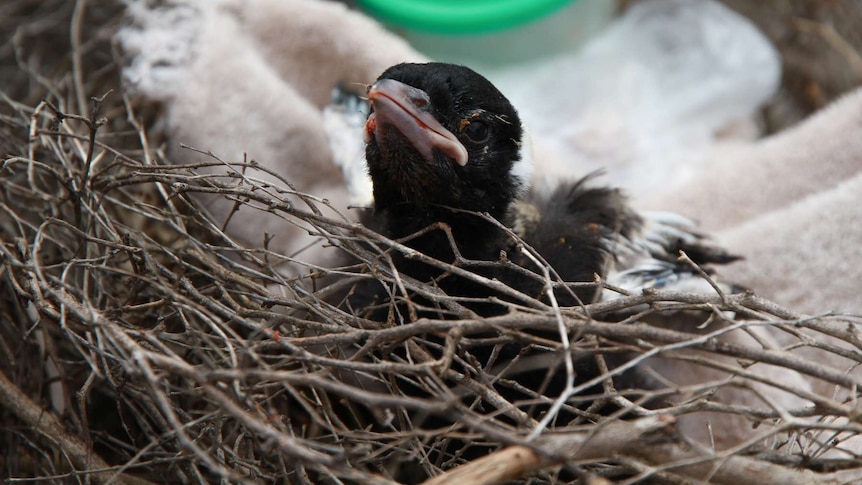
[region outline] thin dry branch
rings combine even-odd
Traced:
[[[55,416],[49,411],[43,408],[33,401],[0,371],[0,406],[12,412],[15,416],[33,429],[44,439],[55,444],[62,453],[67,456],[71,463],[80,470],[74,475],[78,477],[85,477],[98,483],[106,483],[111,482],[132,485],[151,485],[155,483],[132,475],[118,473],[117,468],[111,466],[78,437],[68,432]]]
[[[73,76],[57,84],[34,73],[20,32],[9,44],[42,93],[31,105],[0,96],[9,109],[0,114],[0,137],[11,145],[0,169],[0,402],[6,455],[22,454],[20,462],[4,461],[7,478],[122,480],[184,481],[395,483],[422,476],[433,481],[563,483],[593,477],[627,484],[653,478],[677,484],[707,479],[714,483],[834,483],[858,481],[862,459],[840,451],[845,437],[862,433],[855,397],[862,380],[848,369],[862,357],[857,319],[835,315],[802,315],[751,294],[700,294],[654,291],[566,308],[555,303],[554,294],[582,286],[610,286],[601,281],[565,282],[536,254],[524,248],[534,267],[522,268],[509,261],[472,261],[457,253],[452,261],[436,261],[409,248],[410,238],[395,241],[380,235],[251,161],[224,160],[211,153],[206,163],[169,164],[134,101],[121,92],[104,97],[108,84],[90,76],[86,51],[94,45],[87,22],[97,5],[82,0],[68,7],[67,30]],[[352,259],[342,267],[326,268],[265,248],[247,248],[225,231],[226,221],[209,219],[199,195],[226,197],[243,211],[263,211],[314,236]],[[477,300],[446,294],[436,286],[398,273],[392,260],[399,253],[486,288],[507,314],[482,319],[471,309]],[[670,424],[706,412],[737,418],[754,429],[730,449],[708,452],[678,440]],[[709,370],[719,376],[687,385],[642,388],[618,386],[616,377],[657,358]],[[365,309],[348,307],[346,295],[364,283],[385,286],[391,302],[380,302],[392,319],[374,319]],[[500,265],[545,287],[544,301],[482,275],[491,265]],[[830,397],[759,374],[755,362],[835,387]],[[846,369],[803,357],[802,348],[816,349],[849,362]],[[655,320],[673,321],[680,315],[702,315],[701,324],[656,326]],[[782,333],[794,343],[781,347],[760,338],[758,330]],[[784,457],[778,464],[746,453],[763,447]],[[812,405],[787,406],[775,400],[773,392],[786,393]],[[723,401],[724,394],[743,391],[757,397],[753,402]],[[825,472],[834,453],[843,457],[840,471]],[[527,371],[539,374],[537,386],[521,378]],[[584,362],[595,362],[595,374],[579,370]],[[423,230],[448,232],[448,227],[437,225]]]

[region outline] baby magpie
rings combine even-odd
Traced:
[[[368,227],[438,261],[460,265],[479,261],[468,269],[534,298],[544,298],[545,281],[534,273],[539,269],[513,235],[535,251],[563,282],[591,282],[597,275],[612,285],[635,293],[646,287],[713,290],[690,266],[677,261],[681,249],[698,264],[731,262],[735,257],[707,243],[686,219],[670,214],[637,212],[619,190],[593,185],[593,176],[558,183],[551,189],[531,188],[532,165],[530,140],[515,108],[491,82],[467,67],[443,63],[399,64],[386,70],[367,91],[367,106],[342,93],[348,112],[360,107],[371,112],[364,123],[365,161],[370,182],[349,180],[349,187],[372,187],[373,194],[353,194],[354,201],[373,201],[361,221]],[[493,376],[493,387],[510,403],[529,403],[525,410],[534,416],[550,408],[545,397],[557,397],[564,387],[563,356],[527,338],[523,340],[500,339],[495,335],[471,335],[470,357],[453,362],[477,362]],[[390,254],[397,272],[436,286],[483,317],[505,313],[511,296],[413,257],[396,252]],[[358,285],[347,300],[352,308],[380,321],[395,315],[406,321],[404,308],[376,281]],[[561,288],[553,293],[561,306],[574,306],[620,295],[589,284],[570,289]],[[654,389],[660,386],[650,374],[635,369],[613,379],[617,389]],[[575,369],[579,383],[602,373],[595,358],[576,358]],[[423,316],[448,318],[447,313],[412,294],[408,297],[424,309]],[[568,403],[583,410],[591,404],[589,396],[603,393],[599,385],[587,390],[583,398],[572,397]],[[605,355],[605,363],[613,368],[628,360],[623,354]],[[532,337],[559,342],[556,332],[528,331]],[[448,416],[430,417],[425,426],[451,426]],[[557,415],[556,425],[568,423],[575,415],[567,411]],[[357,173],[355,164],[341,158],[346,176]],[[403,382],[402,392],[424,394],[423,390]],[[331,122],[345,119],[330,111],[323,116]],[[339,131],[349,131],[350,123],[338,122]],[[440,336],[427,336],[428,340],[442,344]],[[486,448],[466,446],[479,453]],[[447,456],[447,450],[441,449],[438,456]]]
[[[596,185],[594,176],[531,188],[530,140],[515,109],[489,81],[468,68],[449,64],[399,64],[385,71],[368,90],[365,108],[371,111],[364,124],[366,164],[371,183],[353,182],[352,187],[372,187],[373,194],[353,194],[356,201],[371,201],[372,208],[362,217],[367,226],[424,254],[444,262],[482,261],[490,263],[472,267],[476,272],[501,281],[527,295],[542,297],[542,280],[524,277],[525,271],[537,269],[532,260],[523,256],[512,234],[526,242],[565,282],[592,282],[596,274],[615,287],[637,293],[646,287],[711,292],[713,288],[689,265],[678,261],[681,249],[698,265],[721,264],[738,259],[706,241],[684,217],[668,213],[646,213],[635,210],[620,191]],[[535,416],[550,407],[530,405],[561,395],[560,356],[546,348],[524,342],[471,335],[468,351],[475,359],[462,358],[462,346],[452,365],[465,375],[474,375],[466,367],[478,363],[491,378],[488,382],[509,402]],[[397,252],[393,254],[394,267],[402,274],[437,286],[452,297],[460,297],[481,317],[507,312],[507,295]],[[613,381],[617,390],[636,389],[651,390],[678,382],[685,384],[725,379],[724,373],[684,361],[644,362]],[[698,413],[680,417],[684,435],[712,439],[715,433],[732,445],[749,437],[750,423],[745,419],[718,421],[724,417]],[[583,285],[577,292],[555,291],[561,307],[618,297],[619,293]],[[355,310],[376,301],[398,308],[379,285],[370,284],[350,301]],[[664,313],[649,323],[694,333],[702,318],[666,318]],[[740,387],[723,388],[721,402],[749,404],[760,397]],[[575,361],[578,382],[603,372],[597,359],[582,358]],[[788,399],[767,388],[765,392],[788,408],[801,406],[798,398]],[[583,410],[596,396],[571,396],[567,404]],[[423,424],[452,426],[450,415],[433,417]],[[565,425],[578,410],[560,412],[554,425]],[[528,332],[548,341],[559,339],[554,333]],[[719,338],[730,343],[745,342],[736,333]],[[350,160],[340,159],[347,175],[356,173]],[[425,393],[411,382],[401,389],[407,393]],[[432,335],[425,339],[443,348],[441,336]],[[611,356],[604,356],[609,368],[621,364]],[[588,389],[586,394],[601,394],[602,389]],[[500,409],[491,404],[488,409],[500,416]],[[506,264],[490,264],[500,260],[504,250]],[[359,104],[354,97],[349,103],[354,110]],[[492,296],[496,302],[475,303]]]
[[[706,243],[683,217],[666,214],[642,214],[634,210],[618,190],[590,185],[590,176],[571,182],[561,182],[552,191],[529,190],[532,168],[529,137],[514,107],[492,83],[467,67],[443,63],[400,64],[387,69],[366,93],[372,110],[365,124],[365,160],[373,188],[373,210],[363,218],[364,224],[393,239],[405,238],[435,224],[444,223],[451,231],[454,249],[444,230],[431,230],[405,244],[440,261],[453,262],[456,252],[468,260],[497,261],[504,250],[510,260],[519,266],[535,270],[505,229],[476,214],[485,213],[515,233],[542,256],[564,282],[591,282],[597,274],[615,286],[634,291],[647,287],[689,286],[708,288],[703,279],[695,275],[691,267],[676,261],[682,249],[698,264],[725,263],[737,258]],[[450,275],[438,279],[444,271],[403,256],[395,256],[396,269],[423,282],[433,280],[450,296],[492,297],[492,290]],[[486,268],[481,271],[528,295],[540,297],[542,283],[512,270]],[[558,292],[560,305],[571,306],[617,295],[587,287],[574,292]],[[479,313],[486,315],[502,312],[502,306],[478,305]]]

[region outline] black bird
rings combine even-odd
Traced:
[[[365,124],[365,160],[373,188],[373,207],[361,218],[367,226],[426,255],[448,264],[456,261],[458,255],[469,261],[497,262],[505,252],[505,261],[499,264],[477,264],[472,270],[532,297],[543,298],[544,280],[524,275],[539,269],[522,251],[513,233],[537,252],[563,282],[593,282],[595,275],[632,292],[647,287],[698,286],[709,291],[708,284],[688,265],[677,262],[682,249],[698,264],[725,263],[737,258],[707,243],[684,218],[668,214],[642,214],[633,209],[619,190],[593,185],[593,176],[562,182],[550,190],[530,189],[531,163],[529,138],[514,107],[492,83],[467,67],[442,63],[398,64],[386,70],[366,92],[371,111]],[[466,305],[482,316],[493,316],[508,311],[504,303],[475,303],[490,296],[505,300],[509,298],[488,287],[399,253],[392,255],[396,270],[420,281],[432,282],[450,296],[465,298]],[[512,402],[542,394],[555,397],[562,387],[557,371],[526,366],[521,369],[508,369],[506,377],[517,384],[498,391]],[[486,360],[494,356],[498,365],[516,357],[525,363],[541,353],[515,341],[497,349],[475,347],[468,349],[483,366],[494,367]],[[555,296],[561,306],[573,306],[617,295],[586,284],[575,291],[556,290]],[[378,283],[356,289],[350,301],[353,309],[387,301],[387,294]],[[632,372],[617,387],[652,387],[648,379]],[[598,372],[592,359],[578,361],[579,378],[592,377]],[[537,336],[558,341],[556,333],[533,333]],[[377,311],[372,317],[383,319],[388,313]]]
[[[693,284],[707,287],[690,266],[678,263],[679,250],[685,250],[698,264],[723,263],[737,259],[704,241],[684,218],[667,214],[641,214],[635,211],[618,189],[591,186],[591,177],[560,184],[551,191],[529,190],[532,167],[529,138],[514,107],[492,83],[467,67],[445,63],[399,64],[386,70],[366,93],[372,109],[365,126],[366,143],[365,158],[373,186],[373,209],[362,221],[392,239],[402,239],[440,222],[449,227],[458,253],[469,260],[498,261],[503,250],[514,263],[534,271],[538,269],[524,257],[507,231],[476,214],[484,213],[508,227],[542,256],[565,282],[592,282],[596,274],[625,289]],[[402,256],[396,256],[396,269],[423,282],[434,279],[442,289],[452,296],[476,297],[491,296],[495,292],[451,275],[439,280],[442,270]],[[432,230],[407,242],[409,246],[440,261],[452,262],[456,256],[445,231]],[[486,268],[481,271],[531,296],[540,297],[542,283],[511,270]],[[570,306],[614,296],[588,287],[574,293],[558,291],[559,304]],[[485,305],[478,311],[485,316],[504,311],[501,306]]]

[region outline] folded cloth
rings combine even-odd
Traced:
[[[169,136],[169,156],[174,163],[214,162],[213,157],[180,147],[184,144],[210,153],[227,162],[256,161],[264,170],[245,170],[245,176],[275,183],[277,173],[299,190],[329,200],[338,210],[346,207],[347,199],[340,170],[333,165],[321,117],[321,108],[329,102],[333,86],[340,81],[371,83],[383,69],[398,62],[422,60],[422,56],[370,19],[333,2],[264,0],[249,2],[241,0],[192,0],[161,3],[155,6],[146,1],[127,0],[129,23],[117,36],[130,62],[124,71],[125,82],[138,97],[163,103],[165,112],[162,121]],[[312,243],[306,231],[268,212],[244,209],[230,220],[225,232],[246,246],[263,247],[265,235],[273,236],[267,247],[282,254],[291,255]],[[234,203],[220,196],[208,196],[203,204],[219,222],[232,212]],[[327,260],[321,245],[313,245],[297,258],[316,265]],[[229,171],[224,165],[205,169],[218,174]]]
[[[717,146],[697,174],[681,186],[671,187],[645,203],[648,207],[674,210],[697,220],[705,231],[712,234],[732,252],[744,256],[744,260],[722,270],[722,278],[739,283],[763,296],[800,311],[817,314],[829,311],[862,314],[862,299],[858,298],[862,285],[862,178],[862,110],[862,89],[843,97],[795,127],[752,144]]]
[[[815,314],[828,311],[857,314],[862,313],[862,301],[858,298],[862,276],[862,209],[859,204],[862,193],[862,171],[855,176],[829,189],[817,192],[788,205],[721,232],[718,236],[724,244],[747,256],[748,260],[728,268],[724,271],[763,295],[796,309]]]

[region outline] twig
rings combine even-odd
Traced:
[[[88,471],[89,476],[98,483],[105,483],[114,478],[111,467],[88,446],[77,437],[68,432],[52,413],[44,409],[32,400],[8,379],[4,373],[0,372],[0,404],[29,426],[38,432],[43,438],[56,443],[76,467]],[[118,476],[120,483],[132,485],[152,485],[152,482],[126,474]]]
[[[528,436],[526,440],[531,441],[537,438],[558,415],[562,407],[570,396],[574,385],[575,375],[573,359],[571,353],[571,347],[568,335],[568,330],[557,302],[550,276],[550,270],[548,266],[543,264],[532,254],[532,250],[522,246],[520,250],[525,255],[541,270],[545,280],[545,286],[544,291],[551,304],[557,324],[557,329],[561,340],[566,374],[566,380],[565,387],[552,406]]]
[[[558,464],[573,461],[596,459],[602,457],[610,457],[625,450],[639,445],[646,436],[668,428],[675,423],[675,419],[667,414],[640,419],[629,423],[616,422],[605,426],[597,433],[572,432],[544,437],[533,443],[534,447],[522,446],[508,447],[424,482],[423,485],[440,485],[454,483],[469,485],[492,485],[527,476],[536,471]]]

